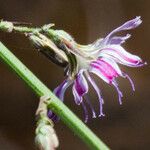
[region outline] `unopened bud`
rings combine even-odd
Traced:
[[[3,21],[3,19],[0,23],[0,30],[2,30],[8,32],[12,32],[14,25],[13,27],[13,23],[7,21]]]
[[[64,52],[55,45],[55,43],[50,39],[44,35],[40,33],[36,33],[38,34],[28,34],[29,38],[36,48],[40,51],[46,56],[51,59],[54,63],[64,67],[67,65],[68,59],[65,53],[66,52]]]
[[[58,147],[59,143],[57,136],[53,127],[51,124],[41,121],[38,125],[38,126],[36,130],[36,135],[35,140],[36,144],[39,148],[41,150],[54,150]]]

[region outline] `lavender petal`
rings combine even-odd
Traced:
[[[112,83],[116,89],[118,94],[118,96],[119,104],[122,105],[122,99],[123,95],[118,86],[117,82],[114,80]]]
[[[69,86],[71,83],[71,81],[67,79],[65,79],[59,86],[54,89],[54,92],[57,97],[61,100],[63,101],[64,99],[64,94],[66,90]]]
[[[93,87],[96,92],[98,96],[99,104],[99,108],[100,106],[99,110],[100,114],[99,112],[99,117],[104,116],[106,115],[103,113],[103,107],[104,101],[102,97],[101,98],[101,94],[100,90],[95,82],[91,77],[88,72],[86,72],[86,76]]]
[[[139,26],[142,22],[142,19],[141,21],[140,16],[139,16],[135,18],[126,22],[122,25],[115,29],[107,35],[105,39],[103,39],[103,43],[107,44],[108,43],[109,43],[110,38],[111,40],[112,35],[116,33],[124,30],[128,30],[133,29]]]
[[[108,44],[114,44],[119,45],[123,44],[126,40],[130,38],[131,36],[132,35],[128,34],[125,36],[115,36],[110,39]]]
[[[98,67],[100,66],[96,66],[98,65],[92,63],[90,69],[89,67],[89,72],[91,72],[96,75],[107,83],[109,84],[112,82],[103,74],[102,74]]]
[[[54,92],[57,97],[62,101],[64,100],[64,95],[66,90],[69,86],[71,83],[71,81],[67,79],[63,81],[59,86],[54,89]],[[48,114],[47,112],[48,117],[54,121],[55,122],[57,122],[59,119],[59,117],[54,113],[50,110],[48,110]]]
[[[92,112],[92,118],[96,118],[96,113],[93,106],[92,105],[90,100],[88,96],[86,95],[84,96],[86,101],[90,107],[90,108]]]
[[[89,118],[88,113],[88,111],[84,102],[83,100],[81,103],[84,111],[84,115],[85,117],[84,122],[87,123]]]
[[[124,77],[128,79],[131,85],[133,91],[135,91],[135,86],[132,80],[128,74],[124,73]]]
[[[88,91],[88,85],[86,80],[83,74],[83,70],[81,70],[77,75],[75,80],[74,83],[72,90],[73,92],[74,98],[77,105],[78,103],[78,105],[82,102],[83,98],[83,97]]]
[[[139,57],[135,55],[133,55],[125,50],[122,46],[118,45],[110,45],[108,46],[107,46],[102,49],[101,50],[99,54],[99,57],[109,58],[112,59],[117,62],[127,66],[134,67],[141,67],[139,66],[144,65],[142,59]]]

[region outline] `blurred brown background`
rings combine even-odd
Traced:
[[[142,15],[143,24],[135,30],[131,31],[133,37],[124,45],[131,52],[140,56],[149,63],[150,59],[150,48],[149,44],[150,28],[150,14],[149,10],[150,6],[150,1],[146,0],[94,0],[90,1],[86,0],[17,0],[0,0],[0,18],[10,21],[20,21],[32,23],[36,26],[40,26],[47,23],[55,23],[57,29],[63,29],[71,33],[78,42],[84,44],[91,42],[101,36],[102,37],[116,27],[120,25],[124,22],[139,15]],[[122,67],[134,80],[136,87],[136,92],[132,93],[131,88],[127,80],[119,79],[121,88],[124,94],[123,105],[119,106],[117,99],[117,95],[114,89],[104,83],[100,80],[96,80],[102,90],[105,101],[104,110],[107,117],[94,119],[89,121],[88,126],[107,144],[114,150],[145,150],[150,149],[150,121],[149,117],[150,113],[150,89],[149,91],[150,82],[149,78],[150,74],[149,65],[142,68],[132,68]],[[38,99],[30,89],[13,73],[0,61],[0,150],[35,150],[34,140],[35,120],[34,115],[38,103]],[[0,32],[0,40],[19,58],[51,89],[54,89],[63,79],[63,69],[53,64],[43,56],[36,51],[30,44],[28,40],[23,35],[17,34],[11,34]],[[88,148],[60,121],[55,127],[60,140],[60,145],[59,150],[87,150]],[[65,102],[81,119],[83,117],[81,108],[74,104],[73,98],[70,90],[68,90],[66,95]],[[92,93],[91,98],[95,106],[98,98]]]

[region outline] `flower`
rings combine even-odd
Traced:
[[[74,96],[74,100],[77,105],[81,104],[84,110],[85,114],[85,123],[88,119],[88,112],[86,106],[86,102],[91,109],[93,119],[97,116],[95,111],[90,101],[87,96],[89,90],[88,81],[93,87],[93,88],[97,94],[99,102],[99,112],[98,116],[100,117],[105,116],[103,109],[104,100],[103,100],[101,92],[99,88],[94,80],[91,76],[91,74],[94,74],[103,80],[108,84],[114,86],[117,91],[118,95],[119,103],[122,104],[122,99],[123,95],[119,88],[116,78],[119,77],[127,78],[131,84],[133,91],[135,90],[134,85],[130,77],[124,72],[120,68],[118,64],[125,65],[131,67],[138,67],[142,66],[147,63],[143,62],[140,57],[131,54],[124,49],[122,45],[125,41],[131,37],[131,35],[127,34],[124,36],[120,36],[114,35],[120,31],[124,31],[136,28],[138,26],[142,23],[140,17],[136,17],[136,18],[128,21],[119,27],[115,29],[111,32],[104,38],[99,39],[93,43],[88,45],[81,45],[75,42],[73,38],[67,33],[61,30],[55,30],[55,33],[61,42],[56,45],[61,49],[63,49],[66,54],[68,59],[68,63],[66,77],[64,81],[57,87],[55,88],[54,92],[58,98],[60,98],[63,102],[65,92],[68,87],[72,85],[72,92]],[[54,120],[58,119],[56,115],[49,111],[49,117]]]

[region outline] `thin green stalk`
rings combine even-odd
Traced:
[[[23,33],[27,33],[30,32],[28,33],[35,31],[41,31],[41,29],[39,28],[32,28],[26,27],[14,26],[13,30],[19,32]]]
[[[29,27],[18,25],[13,24],[13,22],[5,21],[1,20],[0,23],[0,30],[2,31],[9,32],[16,31],[14,32],[25,33],[31,33],[38,32],[42,32],[46,30],[48,30],[50,35],[53,37],[54,35],[54,30],[50,28],[55,25],[53,24],[44,25],[44,26],[40,28],[34,27]]]
[[[108,150],[109,148],[92,132],[77,116],[55,96],[39,79],[14,55],[0,42],[0,58],[15,72],[16,72],[19,77],[26,82],[28,86],[32,89],[32,91],[36,93],[38,97],[42,97],[40,96],[46,95],[50,96],[50,100],[51,99],[49,104],[48,107],[50,109],[59,116],[62,121],[72,130],[73,130],[75,134],[79,136],[92,150]]]

